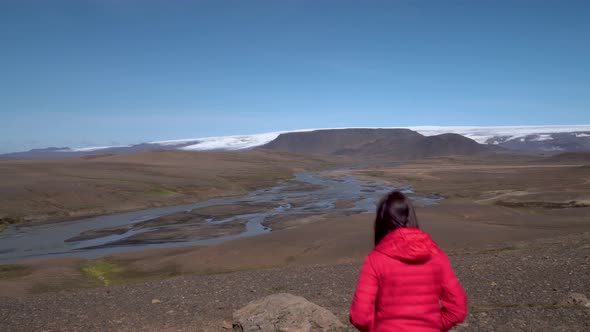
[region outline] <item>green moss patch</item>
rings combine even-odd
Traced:
[[[8,228],[9,225],[16,224],[23,222],[23,218],[21,217],[0,217],[0,232],[1,232]]]
[[[13,279],[21,277],[26,275],[29,274],[28,269],[26,266],[18,265],[0,265],[0,279]]]
[[[527,246],[523,244],[518,244],[520,245],[507,246],[509,247],[494,248],[486,250],[484,251],[493,253],[498,252],[505,252],[523,250],[528,249],[528,247]]]
[[[83,263],[80,268],[84,275],[90,279],[95,280],[101,283],[105,286],[109,286],[118,280],[118,275],[124,272],[126,270],[118,264],[113,262],[109,262],[103,259],[98,260],[94,260]]]
[[[180,274],[175,266],[169,266],[157,271],[146,272],[133,270],[129,268],[123,263],[106,259],[98,259],[85,262],[80,265],[80,269],[84,275],[88,278],[93,285],[99,284],[103,286],[140,282],[151,280],[157,280],[175,276]]]
[[[148,196],[163,197],[167,197],[172,196],[179,194],[177,192],[167,188],[162,187],[160,188],[155,188],[151,190],[148,192],[147,193]]]

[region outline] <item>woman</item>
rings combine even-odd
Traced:
[[[409,199],[402,192],[395,191],[384,197],[378,206],[375,224],[375,248],[366,258],[363,264],[350,312],[350,322],[361,331],[373,332],[392,331],[447,331],[464,320],[466,316],[467,306],[466,296],[452,269],[448,257],[427,234],[419,229],[414,209]]]

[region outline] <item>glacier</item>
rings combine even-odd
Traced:
[[[147,144],[188,151],[232,150],[240,150],[258,147],[270,142],[283,133],[300,132],[307,132],[317,130],[340,129],[389,129],[402,128],[416,131],[425,136],[430,136],[451,133],[459,134],[483,144],[497,144],[517,139],[524,141],[524,137],[536,135],[534,141],[551,140],[551,134],[562,133],[570,133],[578,138],[585,137],[590,137],[590,125],[547,125],[543,126],[421,126],[399,127],[351,127],[329,128],[320,128],[280,131],[252,134],[220,136],[152,141]],[[73,152],[94,151],[117,147],[129,147],[133,145],[121,145],[119,146],[110,146],[75,148],[69,150]]]

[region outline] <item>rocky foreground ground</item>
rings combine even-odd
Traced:
[[[249,302],[271,294],[286,292],[301,296],[333,312],[342,322],[347,322],[348,309],[354,289],[360,262],[329,265],[290,266],[273,269],[244,271],[224,274],[187,276],[158,281],[101,288],[74,290],[2,299],[0,303],[0,331],[223,331],[224,320],[232,321],[232,313]],[[453,250],[449,253],[456,272],[467,292],[470,302],[470,312],[466,325],[457,329],[463,331],[590,331],[590,308],[566,302],[570,293],[580,293],[590,296],[590,233],[573,235],[511,244],[503,247]]]

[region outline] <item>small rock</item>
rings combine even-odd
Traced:
[[[153,304],[157,304],[161,303],[161,300],[157,299],[154,299],[150,302]]]
[[[578,293],[569,293],[558,303],[561,305],[572,305],[589,307],[590,309],[590,301],[584,294]]]
[[[226,320],[224,320],[222,326],[223,329],[227,329],[229,330],[233,329],[233,323]]]
[[[497,285],[497,283],[493,281],[492,280],[491,285],[492,287],[496,287]]]

